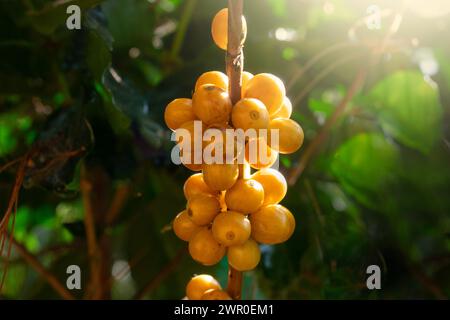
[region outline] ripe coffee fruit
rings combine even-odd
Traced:
[[[212,222],[215,217],[219,214],[221,208],[219,200],[216,197],[209,194],[199,194],[192,197],[188,200],[187,207],[187,213],[189,217],[195,224],[200,226],[208,224]]]
[[[203,167],[203,178],[206,184],[213,190],[217,191],[221,191],[226,190],[230,188],[234,185],[238,178],[239,173],[239,169],[237,164],[213,164],[207,165],[206,163]]]
[[[217,13],[213,19],[211,29],[211,33],[213,40],[217,46],[223,50],[227,50],[228,38],[228,9],[224,8]],[[243,38],[242,42],[244,42],[246,37],[247,31],[247,26],[245,18],[242,15],[242,26]]]
[[[200,300],[205,292],[209,290],[221,290],[221,287],[217,280],[211,276],[206,274],[202,274],[193,277],[188,283],[186,287],[186,295],[189,300]]]
[[[212,232],[215,239],[220,243],[225,246],[230,246],[242,244],[249,239],[251,231],[251,227],[250,222],[246,217],[246,216],[240,213],[231,211],[226,211],[228,212],[223,212],[216,216],[212,225]]]
[[[245,147],[245,158],[251,167],[258,170],[260,169],[267,168],[271,167],[276,161],[278,157],[278,152],[269,147],[266,140],[263,136],[258,138],[253,138],[248,141]]]
[[[250,79],[251,79],[255,76],[251,73],[246,71],[242,72],[242,73],[241,96],[244,97],[245,90],[246,86]]]
[[[302,146],[304,139],[304,133],[300,125],[294,121],[290,119],[276,118],[278,119],[271,120],[269,126],[269,130],[278,130],[279,134],[279,141],[277,147],[276,143],[271,141],[271,135],[268,136],[269,145],[274,149],[278,151],[283,154],[288,154],[296,152]]]
[[[202,173],[198,173],[190,176],[185,182],[183,188],[184,195],[187,201],[191,198],[196,195],[203,194],[209,194],[214,196],[218,196],[218,192],[213,190],[208,187],[204,181]]]
[[[165,110],[164,117],[165,123],[170,129],[175,130],[181,126],[182,124],[196,119],[196,117],[193,111],[192,103],[191,99],[184,98],[180,98],[174,100],[168,104]]]
[[[285,196],[287,192],[287,184],[286,180],[282,174],[279,171],[269,168],[255,172],[250,178],[259,182],[263,186],[264,192],[264,199],[263,206],[266,206],[270,204],[278,204]]]
[[[191,256],[194,260],[206,266],[210,266],[218,263],[224,256],[226,251],[226,247],[217,242],[214,238],[210,229],[205,227],[195,234],[189,242],[188,250]]]
[[[228,91],[228,77],[223,73],[219,71],[208,71],[210,72],[203,73],[197,80],[195,86],[195,92],[199,87],[203,85],[210,84],[220,88],[226,91]]]
[[[264,200],[264,190],[261,184],[255,180],[249,179],[240,179],[225,193],[225,201],[227,206],[229,210],[237,211],[242,213],[247,214],[257,211],[262,205]]]
[[[253,270],[258,264],[260,260],[261,255],[259,247],[256,241],[250,239],[244,243],[245,244],[229,247],[227,255],[229,264],[235,269],[239,271],[246,271]]]
[[[208,289],[203,295],[201,299],[202,300],[232,300],[230,296],[225,291],[217,289]]]
[[[252,238],[258,242],[264,244],[278,244],[284,242],[290,238],[295,228],[295,220],[291,212],[283,206],[276,204],[278,205],[269,205],[261,208],[261,209],[254,213],[249,217],[252,227]]]
[[[279,118],[283,118],[288,119],[291,117],[292,113],[292,104],[289,98],[285,97],[281,107],[276,113],[271,116],[271,119]]]
[[[245,88],[244,98],[255,98],[263,102],[266,107],[268,111],[270,116],[277,113],[280,109],[286,95],[286,91],[283,82],[277,77],[271,74],[265,73],[255,75],[252,79],[250,79]]]
[[[243,129],[244,131],[251,128],[254,129],[267,129],[269,122],[269,114],[264,104],[260,101],[256,99],[252,98],[245,98],[236,103],[232,110],[232,122],[234,127],[238,129]]]
[[[201,227],[195,224],[189,217],[186,210],[185,210],[178,214],[174,220],[172,225],[174,232],[178,238],[179,238],[184,241],[190,241],[194,234],[199,231]]]
[[[199,87],[194,93],[192,101],[194,114],[207,125],[226,125],[230,119],[232,104],[228,94],[226,90],[210,84],[206,84]]]

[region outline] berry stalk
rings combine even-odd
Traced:
[[[243,0],[228,0],[228,39],[226,57],[226,70],[229,81],[229,94],[232,104],[235,105],[241,98],[242,76],[244,60],[242,47],[244,36],[242,21],[243,9]],[[238,271],[229,264],[228,284],[227,291],[231,298],[235,300],[241,299],[242,283],[242,272]],[[239,176],[242,178],[245,174],[246,169],[243,165],[239,165]]]

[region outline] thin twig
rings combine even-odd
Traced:
[[[90,280],[88,289],[86,293],[88,298],[96,299],[97,295],[96,293],[100,287],[100,279],[101,275],[100,264],[99,249],[96,235],[95,224],[95,219],[93,209],[91,196],[92,186],[91,182],[88,179],[85,165],[83,165],[81,169],[81,173],[80,188],[82,196],[84,209],[84,222],[86,234],[88,252],[90,267]]]
[[[44,267],[40,261],[21,244],[17,242],[13,237],[11,241],[14,246],[19,254],[26,260],[28,264],[44,278],[48,283],[63,299],[70,300],[74,300],[75,298],[64,286],[53,274]]]
[[[149,281],[149,283],[142,288],[135,296],[134,299],[137,300],[143,299],[146,295],[150,293],[166,278],[179,266],[181,261],[187,252],[185,246],[179,250],[173,259],[166,265],[165,265],[157,275]]]
[[[112,225],[117,219],[120,213],[125,205],[130,193],[131,188],[129,184],[127,183],[126,183],[118,185],[116,190],[110,206],[105,218],[105,224],[108,225]]]
[[[188,0],[184,8],[183,13],[178,25],[178,29],[175,36],[172,46],[170,54],[172,58],[178,58],[182,45],[183,44],[188,27],[197,2],[197,0]]]
[[[348,104],[364,83],[368,72],[367,67],[363,66],[358,72],[345,96],[336,108],[330,118],[329,117],[320,131],[306,148],[304,152],[302,153],[300,161],[288,172],[288,181],[289,185],[294,185],[319,147],[323,143],[334,124],[343,112]]]
[[[233,105],[238,102],[241,98],[242,73],[243,69],[244,61],[242,46],[243,38],[243,28],[242,24],[243,6],[243,0],[228,0],[228,38],[226,58],[226,69],[229,80],[229,94]],[[242,272],[236,271],[230,264],[229,266],[228,284],[227,291],[231,298],[238,300],[241,298],[242,286]],[[240,165],[239,168],[241,178],[245,177],[246,170],[245,165]]]

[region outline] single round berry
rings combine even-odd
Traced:
[[[217,13],[213,19],[211,29],[211,33],[213,40],[217,46],[223,50],[227,50],[228,38],[228,9],[224,8]],[[242,43],[244,42],[246,37],[247,31],[247,26],[245,18],[242,15],[242,33],[243,31]]]
[[[201,169],[202,159],[201,155],[205,144],[202,138],[202,134],[206,127],[199,121],[188,121],[175,130],[175,141],[176,141],[180,151],[181,162],[188,167],[192,168]],[[197,155],[197,159],[195,159],[195,155]]]
[[[205,164],[203,167],[203,177],[206,184],[213,190],[217,191],[221,191],[226,190],[230,188],[234,185],[238,178],[239,173],[239,169],[237,164]]]
[[[303,143],[304,139],[304,133],[300,125],[296,122],[290,119],[276,118],[278,119],[271,120],[269,126],[268,142],[271,147],[276,150],[283,154],[288,154],[293,153],[300,149]],[[278,143],[272,139],[272,132],[278,132]]]
[[[274,150],[267,145],[267,141],[262,137],[257,138],[253,138],[248,141],[245,148],[245,158],[251,167],[258,170],[260,169],[267,168],[271,167],[276,161],[278,157],[278,152]]]
[[[258,264],[260,260],[261,255],[259,247],[256,241],[249,239],[243,244],[229,247],[227,255],[229,264],[235,269],[239,271],[249,271],[254,269]]]
[[[205,131],[204,135],[204,139],[206,140],[204,149],[203,150],[203,159],[205,164],[216,164],[233,163],[243,150],[243,145],[239,143],[239,142],[234,133],[234,128],[218,128],[210,127]]]
[[[206,227],[197,232],[189,242],[188,250],[191,256],[194,260],[206,266],[211,266],[217,264],[224,256],[226,251],[226,247],[217,242],[214,238],[210,229]]]
[[[224,125],[229,122],[232,108],[232,104],[227,91],[211,84],[206,84],[199,87],[194,93],[192,101],[194,114],[206,125]]]
[[[282,118],[288,119],[291,117],[292,113],[292,104],[289,98],[285,97],[281,107],[276,113],[271,116],[271,119]]]
[[[257,181],[263,186],[264,192],[264,198],[263,207],[271,204],[278,204],[285,196],[287,192],[287,184],[286,180],[282,174],[276,170],[269,168],[255,172],[250,178]]]
[[[225,201],[227,206],[229,210],[231,210],[247,214],[257,211],[262,205],[264,200],[264,190],[261,184],[255,180],[249,179],[240,179],[228,190],[226,192],[225,197]]]
[[[230,296],[225,291],[218,289],[208,289],[203,295],[201,299],[202,300],[232,300]]]
[[[182,124],[196,119],[196,117],[193,111],[192,103],[192,99],[183,98],[179,98],[181,99],[176,99],[169,103],[166,108],[164,114],[164,119],[166,124],[170,129],[175,130],[181,126]]]
[[[219,200],[216,197],[209,194],[199,194],[192,197],[188,200],[187,207],[187,213],[190,219],[197,225],[201,226],[209,224],[213,221],[215,217],[219,214],[221,209]]]
[[[244,98],[235,105],[232,110],[232,122],[234,127],[245,130],[250,129],[267,129],[269,124],[269,114],[264,104],[260,101],[256,99],[250,98]]]
[[[275,114],[280,109],[286,94],[286,91],[283,82],[277,77],[271,74],[265,73],[254,75],[254,77],[246,84],[244,96],[246,98],[255,98],[263,102],[267,109],[270,115]]]
[[[186,200],[188,200],[194,196],[196,195],[203,194],[209,194],[214,196],[218,196],[218,192],[212,190],[208,187],[204,181],[202,173],[198,173],[190,176],[185,182],[183,188],[183,190]]]
[[[203,73],[197,80],[195,86],[195,91],[203,85],[209,84],[220,88],[226,91],[228,91],[228,76],[223,73],[219,71],[208,71],[210,72]]]
[[[278,244],[284,242],[290,238],[295,228],[295,220],[291,212],[281,205],[270,205],[263,207],[249,217],[252,227],[252,238],[260,243],[267,244]]]
[[[250,79],[251,79],[255,76],[251,73],[246,71],[243,71],[241,75],[242,79],[241,88],[241,96],[244,97],[245,91],[245,89]]]
[[[177,215],[172,224],[174,232],[178,238],[179,238],[184,241],[190,241],[191,239],[201,228],[192,221],[189,217],[186,210],[183,211]]]
[[[228,212],[223,212],[216,216],[213,222],[212,227],[212,232],[215,239],[220,243],[226,246],[230,246],[242,244],[249,239],[251,231],[251,227],[250,222],[246,217],[246,216],[240,213],[232,211],[226,211]]]
[[[213,277],[209,275],[205,274],[200,274],[202,275],[197,275],[192,278],[188,283],[186,287],[186,295],[189,300],[200,300],[205,292],[209,290],[221,290],[221,287],[218,281]]]

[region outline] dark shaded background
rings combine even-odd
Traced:
[[[187,0],[73,0],[68,3],[82,6],[82,31],[69,31],[65,26],[67,2],[36,0],[0,0],[0,167],[32,151],[18,205],[9,269],[1,295],[4,299],[61,298],[48,281],[53,276],[65,286],[67,265],[78,264],[82,271],[82,290],[69,292],[78,298],[152,299],[183,298],[186,283],[194,273],[210,273],[226,285],[227,264],[225,259],[216,267],[205,268],[193,262],[185,251],[186,244],[175,238],[169,223],[185,205],[182,186],[190,171],[171,164],[169,134],[163,122],[163,109],[171,99],[190,96],[196,78],[205,70],[224,70],[224,52],[215,47],[209,35],[210,20],[227,1]],[[450,291],[450,133],[449,129],[450,81],[450,5],[446,0],[402,1],[313,0],[245,0],[248,34],[245,49],[245,69],[253,73],[270,72],[284,79],[294,106],[293,118],[301,124],[307,137],[302,151],[281,158],[281,172],[295,181],[283,202],[294,214],[298,223],[294,236],[285,244],[262,247],[263,257],[257,270],[245,274],[243,298],[310,299],[387,299],[448,298]],[[0,174],[0,208],[4,212],[19,167],[13,165]],[[91,203],[99,249],[89,255],[85,229],[86,205]],[[369,291],[366,287],[366,268],[373,263],[382,269],[382,290]],[[292,173],[310,146],[317,147],[300,178],[292,179]],[[380,28],[367,16],[373,4],[381,10]],[[362,86],[343,107],[341,102],[355,84]],[[324,125],[337,110],[344,111],[331,123],[331,130],[324,132]],[[46,267],[45,276],[36,272],[36,261]],[[74,149],[87,151],[67,157]],[[4,270],[5,254],[1,261]]]

